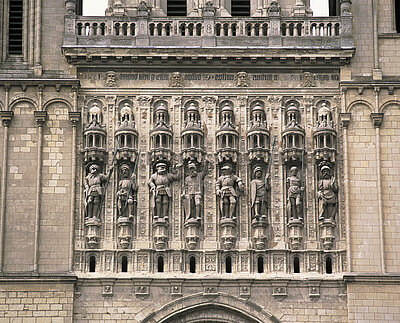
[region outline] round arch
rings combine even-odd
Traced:
[[[384,113],[386,109],[390,106],[395,105],[399,107],[400,109],[400,101],[398,100],[391,100],[386,102],[381,106],[380,111]]]
[[[371,104],[367,101],[363,100],[355,100],[357,101],[353,101],[349,106],[348,105],[347,112],[351,112],[352,109],[354,109],[354,107],[358,105],[362,105],[367,106],[371,113],[372,111],[373,113],[374,109]]]
[[[25,97],[21,97],[23,98],[18,98],[11,101],[9,105],[9,109],[12,110],[14,109],[15,105],[22,102],[26,102],[30,104],[35,108],[33,109],[37,109],[37,103],[32,99]]]
[[[46,112],[48,108],[51,104],[56,103],[61,103],[65,104],[68,108],[69,111],[72,111],[72,107],[69,101],[65,99],[61,98],[55,98],[48,100],[44,105],[44,109]]]
[[[181,298],[167,304],[155,312],[145,318],[142,323],[184,323],[188,322],[195,323],[270,323],[280,323],[276,317],[262,309],[259,305],[253,303],[242,299],[221,293],[208,296],[202,293]]]

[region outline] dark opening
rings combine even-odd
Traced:
[[[395,22],[396,32],[399,33],[400,33],[400,0],[395,0],[394,6],[395,12]]]
[[[231,15],[234,16],[250,16],[250,0],[232,0],[231,3]]]
[[[158,257],[157,267],[157,271],[160,272],[164,272],[164,258],[161,256]]]
[[[328,274],[332,274],[332,259],[329,255],[327,258],[326,256],[326,273]]]
[[[340,8],[339,1],[337,0],[329,0],[329,16],[340,16]]]
[[[190,273],[195,273],[196,271],[196,259],[193,255],[191,258],[190,256]]]
[[[89,261],[89,272],[95,272],[96,268],[96,257],[94,256],[90,256]]]
[[[121,271],[123,272],[127,272],[128,270],[128,258],[125,256],[123,256],[121,260]]]
[[[76,14],[78,15],[82,15],[83,13],[83,0],[77,0],[76,5]]]
[[[264,261],[263,257],[259,256],[257,260],[258,273],[263,273],[264,271]]]
[[[9,17],[9,33],[8,48],[9,54],[14,55],[22,55],[23,30],[23,0],[10,0]]]
[[[300,262],[299,257],[294,257],[293,259],[293,263],[294,273],[300,273]]]
[[[232,273],[232,260],[230,256],[227,256],[225,262],[226,269],[225,267],[225,269],[226,273]]]
[[[187,5],[186,0],[167,0],[167,16],[186,16],[187,14]]]

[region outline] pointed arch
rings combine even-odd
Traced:
[[[257,304],[219,292],[217,296],[210,298],[202,293],[199,293],[178,299],[167,304],[157,311],[152,313],[145,318],[141,323],[150,323],[155,322],[162,323],[181,322],[182,317],[190,316],[193,322],[200,322],[200,316],[202,320],[205,315],[210,315],[209,319],[218,322],[228,322],[230,317],[234,316],[246,323],[279,323],[279,320],[272,314],[264,310]],[[212,317],[213,313],[218,313],[218,321]],[[222,319],[225,313],[228,321]],[[196,320],[196,312],[199,319],[199,321]]]

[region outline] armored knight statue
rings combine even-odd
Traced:
[[[294,166],[290,170],[290,175],[287,179],[288,194],[287,201],[287,211],[289,220],[302,220],[302,192],[304,191],[304,187],[301,186],[301,180],[298,176],[298,168]]]
[[[189,160],[188,167],[188,176],[185,177],[184,184],[184,190],[182,196],[184,213],[185,215],[185,222],[189,219],[197,219],[199,222],[201,219],[201,210],[203,202],[203,181],[209,170],[210,162],[206,160],[205,168],[199,173],[195,163]]]
[[[318,181],[318,189],[317,194],[319,201],[319,219],[322,220],[327,219],[334,220],[336,216],[337,210],[337,200],[338,186],[335,180],[335,176],[331,176],[331,169],[327,166],[321,167],[322,179]]]
[[[264,180],[262,178],[262,166],[256,166],[253,171],[254,177],[250,184],[250,191],[252,219],[257,219],[261,218],[265,219],[268,211],[267,202],[267,193],[270,188],[269,181],[269,174],[267,173]]]
[[[232,170],[232,165],[226,164],[221,168],[222,174],[218,179],[216,185],[216,194],[219,199],[219,203],[220,213],[222,218],[227,218],[236,219],[235,212],[239,191],[243,191],[244,185],[242,179],[235,175]]]
[[[86,186],[84,191],[85,195],[85,218],[99,218],[100,216],[99,212],[102,199],[104,192],[105,194],[103,185],[107,182],[109,175],[112,171],[112,167],[107,175],[101,174],[99,171],[99,165],[94,164],[89,167],[89,174],[86,176],[84,185]]]
[[[137,187],[136,175],[133,171],[130,177],[131,167],[124,163],[121,167],[121,178],[118,184],[117,198],[118,216],[121,217],[127,217],[132,219],[136,213],[136,209],[137,201],[136,196],[138,185]]]
[[[171,195],[171,190],[170,186],[172,182],[180,179],[180,174],[168,173],[167,170],[167,165],[163,162],[159,162],[156,166],[157,171],[151,175],[148,184],[150,188],[151,198],[151,206],[153,209],[154,219],[157,220],[161,218],[165,220],[168,220],[169,211]],[[180,168],[180,164],[176,167]]]

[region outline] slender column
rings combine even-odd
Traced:
[[[3,157],[2,162],[1,185],[1,202],[0,225],[0,276],[3,272],[3,264],[4,242],[5,218],[6,212],[6,199],[7,179],[8,157],[8,133],[9,128],[13,115],[13,111],[1,111],[0,115],[4,129],[3,132]],[[8,106],[8,99],[6,103]]]
[[[71,183],[70,216],[70,241],[69,264],[69,271],[72,272],[73,270],[74,238],[75,216],[75,212],[76,202],[75,198],[76,188],[76,157],[77,151],[76,147],[77,143],[76,135],[78,126],[80,121],[80,112],[76,112],[77,110],[77,94],[77,90],[74,90],[74,111],[69,113],[70,121],[72,125],[72,148],[71,165],[72,169],[71,174]]]
[[[24,62],[27,62],[28,60],[28,29],[29,31],[28,24],[28,0],[23,0],[23,52]]]
[[[34,1],[36,0],[30,0],[29,19],[29,63],[32,67],[34,63],[34,41],[35,15],[35,6]]]
[[[349,165],[348,144],[348,127],[350,123],[351,117],[351,113],[340,113],[341,122],[343,127],[343,148],[344,170],[343,169],[344,177],[345,202],[344,200],[345,207],[346,227],[346,244],[347,254],[348,272],[352,271],[351,235],[350,210],[350,205],[349,168],[348,163]]]
[[[42,157],[43,135],[43,127],[46,119],[47,113],[46,111],[42,111],[43,107],[43,87],[39,85],[38,91],[39,97],[38,101],[38,105],[39,111],[34,111],[34,115],[38,128],[38,136],[37,159],[37,167],[36,174],[37,172],[36,183],[35,213],[34,250],[34,254],[33,271],[36,275],[38,273],[39,251],[39,244],[40,222],[40,207],[41,185]]]
[[[41,9],[42,1],[40,0],[36,0],[36,9],[35,22],[36,30],[35,36],[36,40],[35,49],[35,70],[38,75],[41,75],[41,46],[41,17]]]
[[[371,113],[371,119],[373,123],[375,128],[376,142],[376,166],[377,178],[378,204],[379,226],[380,251],[381,265],[381,272],[384,273],[386,272],[386,268],[384,244],[384,220],[383,209],[382,186],[381,162],[380,149],[380,129],[383,119],[384,113]]]
[[[373,18],[373,46],[374,52],[373,50],[374,56],[374,69],[379,69],[379,56],[378,37],[378,18],[377,1],[373,0],[373,8],[372,12]]]

